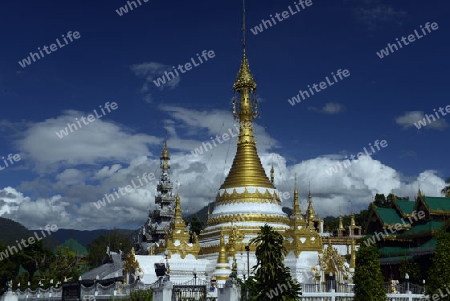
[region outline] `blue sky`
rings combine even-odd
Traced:
[[[2,4],[0,32],[3,44],[0,74],[0,157],[19,153],[21,160],[0,171],[0,215],[15,219],[32,228],[44,227],[48,223],[56,223],[59,228],[88,229],[118,227],[134,228],[142,224],[154,203],[155,185],[141,187],[99,210],[92,204],[113,188],[125,186],[135,177],[145,172],[158,174],[158,163],[165,135],[164,122],[168,125],[168,142],[172,158],[172,178],[181,182],[179,190],[185,212],[192,213],[213,200],[232,162],[236,140],[232,139],[199,156],[192,156],[191,151],[234,127],[231,112],[232,88],[241,60],[241,1],[148,1],[121,16],[115,11],[128,3],[121,0],[105,1],[48,1],[44,4],[33,1],[16,1]],[[450,103],[446,91],[450,64],[448,35],[449,21],[445,15],[450,5],[442,1],[402,1],[364,0],[312,1],[312,5],[256,35],[247,30],[247,47],[251,70],[258,85],[259,113],[255,128],[261,160],[267,171],[273,162],[276,172],[276,183],[280,191],[292,191],[294,174],[298,173],[298,184],[304,208],[309,181],[314,196],[316,210],[321,217],[365,209],[375,193],[395,193],[413,197],[419,185],[426,194],[438,196],[450,169],[444,160],[448,155],[449,117],[444,117],[419,129],[413,123]],[[293,1],[249,1],[247,5],[247,28],[253,28],[276,13],[281,13],[294,5]],[[159,88],[152,82],[173,66],[187,63],[203,50],[214,51],[215,56]],[[351,75],[293,106],[288,101],[309,85],[318,84],[339,69],[348,69]],[[55,133],[82,116],[87,116],[107,102],[116,102],[118,108],[61,139]],[[369,157],[330,176],[325,172],[347,157],[362,151],[377,140],[386,140],[389,145]],[[376,53],[402,37],[413,34],[428,22],[439,24],[437,29],[381,59]],[[23,68],[18,63],[45,45],[49,46],[70,31],[79,31],[80,37]],[[282,204],[291,205],[291,198]]]

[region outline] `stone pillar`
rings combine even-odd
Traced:
[[[153,291],[153,301],[171,301],[172,297],[173,284],[170,281],[162,283],[157,289],[156,287]]]
[[[220,301],[236,301],[240,300],[241,294],[241,288],[231,281],[227,281],[225,286],[223,287],[225,288],[220,288],[218,292],[218,296],[217,300]]]

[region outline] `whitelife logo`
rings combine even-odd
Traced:
[[[99,115],[96,110],[97,109],[94,109],[95,117],[92,113],[86,117],[88,118],[82,117],[81,117],[79,121],[78,118],[75,118],[76,122],[77,122],[78,126],[74,123],[67,123],[67,127],[66,127],[58,132],[56,132],[56,135],[61,139],[68,135],[70,129],[70,132],[74,132],[82,127],[80,120],[82,121],[84,125],[88,125],[90,123],[94,122],[95,120],[100,118],[106,115],[104,108],[100,104],[101,113],[102,111],[103,115]],[[110,114],[111,110],[115,110],[119,107],[118,106],[116,102],[111,102],[113,103],[106,102],[105,104],[105,108]]]
[[[30,55],[26,58],[21,61],[18,62],[21,67],[24,68],[32,63],[31,59],[35,62],[37,57],[38,60],[44,57],[43,49],[47,55],[48,54],[49,54],[56,51],[57,50],[64,47],[69,44],[69,43],[64,35],[62,35],[65,44],[61,44],[61,43],[58,38],[56,40],[59,47],[59,49],[56,44],[52,44],[48,48],[45,44],[42,50],[41,50],[39,46],[38,49],[39,53],[34,53],[30,52]],[[72,33],[70,30],[67,34],[67,38],[72,42],[77,39],[81,37],[79,32],[77,31],[76,31]],[[40,52],[40,57],[39,55]]]
[[[136,8],[138,7],[135,1],[127,1],[127,5],[125,5],[116,10],[116,11],[119,16],[123,16],[121,15],[128,13],[128,8],[129,6],[130,10],[131,12],[133,10],[132,3],[134,6],[134,8]],[[139,7],[140,6],[142,5],[141,0],[135,0],[139,3]],[[149,1],[150,0],[142,0],[145,3]],[[127,6],[128,4],[128,7]]]
[[[18,247],[22,252],[22,246],[26,248],[38,241],[39,241],[46,237],[46,235],[44,231],[41,227],[40,229],[43,237],[39,237],[37,232],[34,232],[34,237],[32,236],[27,239],[28,240],[22,239],[20,242],[16,240],[17,246],[8,246],[6,250],[2,252],[0,252],[0,260],[2,260],[7,258],[9,257],[20,251],[16,248]],[[51,232],[55,232],[59,229],[58,228],[55,224],[51,225],[51,226],[47,224],[45,227],[45,231],[49,232],[48,233],[48,235],[51,235]],[[28,246],[27,244],[26,242],[28,242]]]
[[[291,6],[288,6],[289,11],[284,11],[280,14],[281,13],[276,13],[275,15],[276,19],[280,22],[296,14],[307,7],[311,6],[312,4],[312,0],[308,0],[304,1],[303,0],[299,0],[297,5],[297,2],[294,2],[295,8],[297,9],[296,11],[291,8]],[[266,20],[262,19],[260,25],[255,26],[254,28],[250,28],[250,30],[255,36],[259,33],[263,32],[264,28],[266,29],[270,28],[266,25],[268,25],[271,27],[277,24],[276,21],[272,15],[270,15],[272,22],[270,20]],[[299,4],[302,8],[301,10],[299,6]],[[273,25],[272,24],[273,21]]]
[[[342,80],[346,77],[350,76],[350,73],[348,69],[344,69],[342,72],[340,68],[339,71],[338,69],[335,76],[334,72],[331,72],[334,80],[334,82],[330,81],[330,80],[327,75],[326,77],[326,81],[321,82],[318,86],[315,82],[312,86],[308,85],[309,90],[311,94],[311,96],[315,94],[314,93],[313,88],[316,92],[320,92],[328,87],[333,85],[338,82],[336,75]],[[293,107],[296,103],[300,103],[301,101],[306,99],[306,97],[310,98],[310,94],[306,91],[299,90],[299,94],[298,94],[290,99],[288,99],[288,101]]]
[[[402,48],[403,47],[401,42],[403,42],[403,45],[408,45],[416,40],[416,38],[419,39],[427,35],[427,33],[424,28],[420,25],[423,35],[421,35],[416,31],[418,30],[414,30],[414,34],[413,34],[408,35],[408,38],[404,37],[403,35],[400,41],[397,37],[396,39],[398,46],[394,43],[395,44],[392,44],[388,43],[386,48],[382,49],[378,52],[376,52],[376,53],[380,59],[384,58],[384,57],[389,55],[389,54],[399,50],[399,48],[398,47]],[[438,30],[438,23],[434,22],[430,24],[430,22],[425,23],[425,27],[429,33],[431,32],[430,28],[434,30]],[[408,39],[409,43],[405,40]]]
[[[21,160],[21,158],[19,154],[9,154],[5,160],[5,157],[2,157],[4,165],[4,168],[0,162],[0,171],[3,170],[11,165],[13,165],[15,161],[16,162],[17,162]],[[7,161],[7,159],[10,163],[9,165]]]
[[[127,185],[124,187],[120,187],[114,191],[113,192],[117,198],[118,200],[121,196],[119,195],[125,196],[125,194],[130,193],[135,189],[139,188],[147,184],[151,181],[155,180],[155,175],[152,173],[146,174],[148,173],[144,173],[141,178],[145,181],[144,185],[139,175],[137,178],[139,181],[140,185],[136,185],[133,179],[131,182],[133,186],[132,188],[131,185]],[[105,197],[98,201],[93,203],[97,209],[99,209],[103,206],[106,206],[106,200],[109,203],[116,200],[116,199],[113,194],[104,194]],[[120,192],[120,195],[119,194],[118,192]]]
[[[388,146],[388,144],[386,140],[376,140],[373,147],[370,142],[369,145],[373,153],[368,152],[365,146],[363,149],[365,153],[361,152],[360,151],[357,155],[358,159],[355,159],[356,156],[352,154],[350,157],[351,161],[351,163],[349,159],[346,159],[336,163],[337,167],[332,167],[326,170],[327,174],[332,177],[333,173],[337,173],[341,170],[343,170],[343,166],[345,168],[351,167],[352,163],[357,163],[359,159],[360,160],[366,157],[370,156],[376,152],[374,148],[374,145],[378,150],[379,151],[380,150],[380,146],[384,148]],[[344,157],[347,158],[347,156]]]
[[[414,217],[409,217],[408,216],[409,224],[405,222],[403,218],[401,218],[402,224],[398,223],[397,223],[393,226],[394,225],[390,225],[387,227],[383,227],[385,233],[380,232],[376,232],[372,237],[368,238],[364,241],[364,244],[368,247],[374,244],[378,241],[376,240],[381,241],[381,239],[385,239],[386,238],[384,237],[389,235],[387,231],[388,228],[391,232],[391,234],[393,234],[403,229],[404,226],[408,226],[412,225],[413,221],[412,218],[417,222],[419,219],[423,219],[425,217],[425,213],[426,212],[422,211],[416,212],[418,211],[414,210],[411,215]]]
[[[427,117],[420,120],[416,123],[413,124],[419,129],[422,127],[424,127],[432,122],[436,121],[436,119],[441,119],[437,111],[436,113],[436,109],[433,109],[434,111],[435,116],[436,114],[436,118],[433,115],[424,114]],[[444,112],[444,108],[440,107],[438,111],[442,114],[443,117],[447,115],[447,113],[450,113],[450,105],[447,105],[445,108],[446,112]]]
[[[192,69],[192,64],[193,64],[194,67],[200,66],[203,62],[203,61],[199,54],[197,52],[197,57],[200,63],[196,65],[196,62],[194,58],[190,58],[192,63],[186,63],[183,65],[179,64],[178,67],[173,66],[173,69],[176,75],[177,76],[175,76],[173,72],[169,71],[169,72],[166,71],[163,76],[158,78],[155,80],[153,80],[154,84],[158,87],[165,84],[166,82],[166,77],[168,82],[176,77],[180,77],[178,72],[177,69],[182,73],[186,73],[188,71]],[[213,50],[208,51],[204,50],[201,55],[204,59],[206,61],[208,61],[208,57],[210,58],[214,58],[215,54]],[[185,70],[182,70],[184,66]]]

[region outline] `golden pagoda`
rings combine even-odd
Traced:
[[[233,114],[236,122],[239,122],[239,131],[236,154],[228,175],[217,193],[213,212],[209,214],[205,229],[201,233],[199,238],[201,249],[200,254],[217,254],[219,250],[221,229],[227,234],[225,238],[228,242],[232,236],[233,253],[237,250],[242,250],[244,246],[243,237],[247,241],[250,236],[256,236],[260,229],[265,223],[282,232],[289,227],[289,218],[282,210],[279,194],[273,183],[273,168],[271,174],[271,179],[268,178],[258,155],[253,130],[253,121],[258,115],[257,100],[255,94],[257,85],[251,72],[246,51],[245,28],[245,6],[244,8],[242,50],[242,59],[236,80],[233,86],[235,97],[233,101]],[[235,239],[232,235],[233,231],[238,231],[241,235]]]

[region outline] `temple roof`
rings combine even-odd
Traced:
[[[436,211],[439,210],[443,210],[450,211],[450,198],[442,197],[429,197],[425,196],[424,199],[425,202],[429,209],[430,210]]]
[[[376,207],[376,209],[375,209],[380,218],[384,224],[389,224],[389,225],[398,223],[402,223],[401,217],[397,212],[395,209],[387,208]]]
[[[400,211],[408,215],[412,213],[414,211],[415,203],[414,201],[396,199],[394,202],[394,203]]]
[[[63,249],[67,248],[68,246],[69,250],[77,254],[78,255],[88,255],[88,252],[86,248],[75,240],[76,239],[71,238],[67,240],[62,244],[59,246]]]

